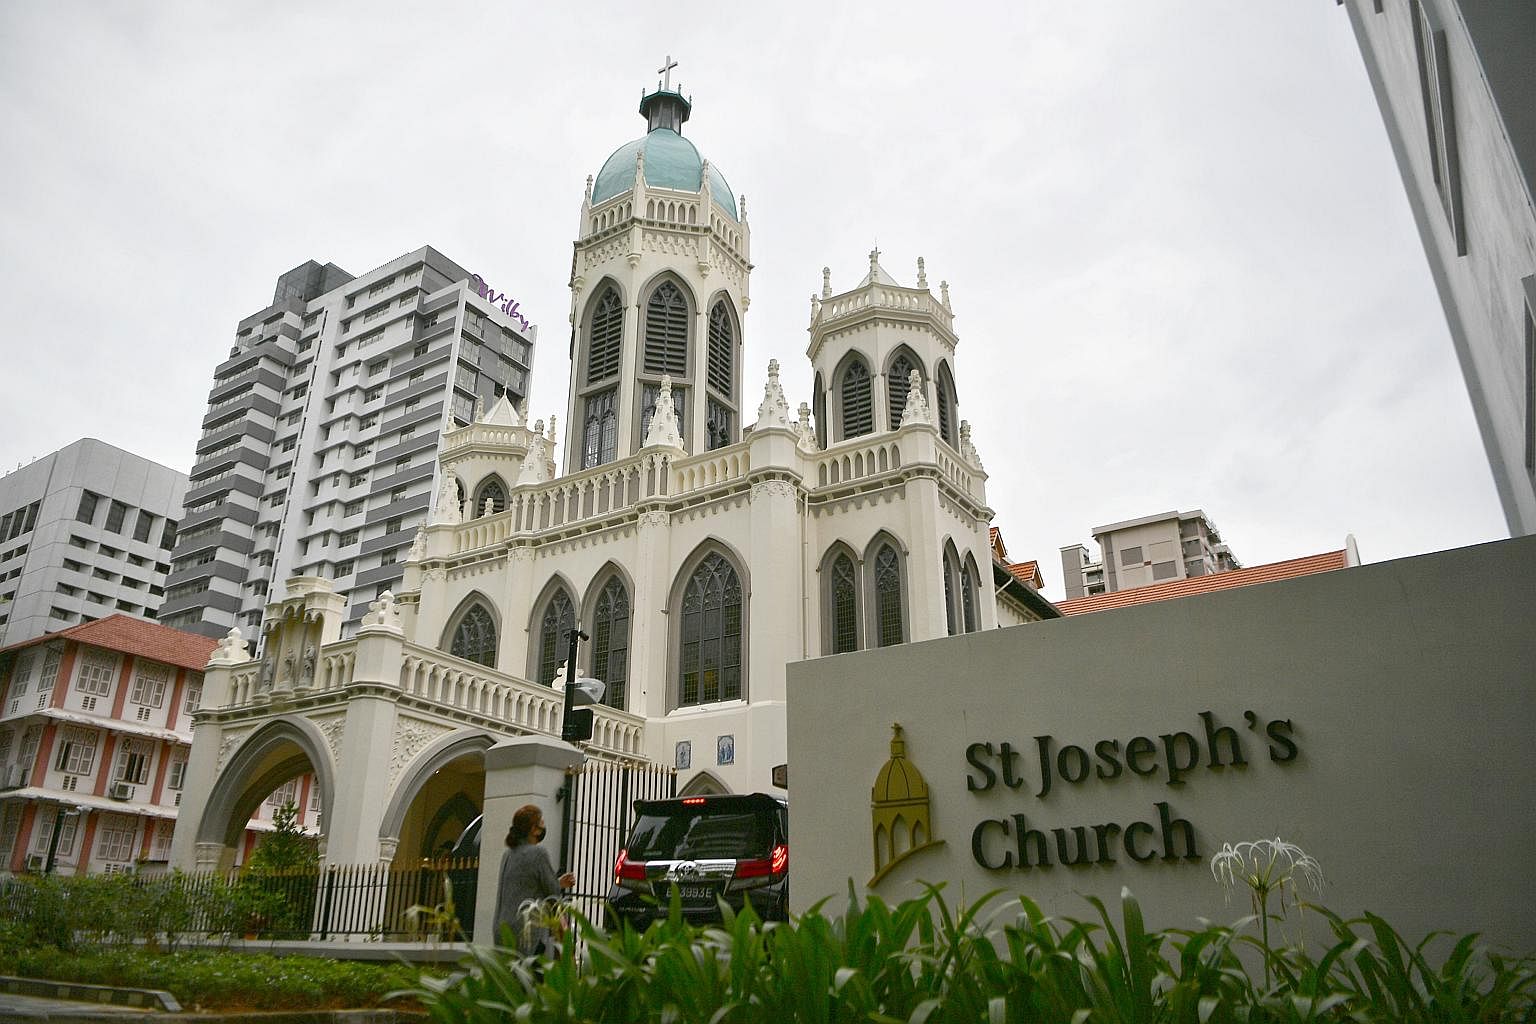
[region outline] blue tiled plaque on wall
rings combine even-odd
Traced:
[[[730,765],[734,763],[734,736],[728,734],[719,736],[717,742],[717,765]]]
[[[691,768],[691,741],[678,741],[675,746],[674,767],[678,770],[683,770]]]

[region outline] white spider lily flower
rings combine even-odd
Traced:
[[[1210,859],[1213,877],[1225,888],[1229,902],[1232,891],[1241,883],[1251,891],[1258,903],[1272,892],[1279,893],[1283,907],[1288,890],[1293,901],[1299,884],[1315,892],[1320,892],[1324,881],[1320,863],[1299,847],[1278,838],[1227,844]]]

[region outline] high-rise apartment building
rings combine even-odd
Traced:
[[[1536,4],[1523,0],[1348,0],[1345,6],[1360,47],[1438,291],[1509,529],[1516,535],[1536,532],[1536,197],[1532,184],[1536,153]]]
[[[470,422],[477,402],[491,403],[502,393],[521,403],[527,394],[536,330],[521,316],[517,304],[427,246],[355,278],[332,264],[307,263],[279,277],[272,304],[240,321],[229,357],[216,367],[160,619],[169,626],[219,636],[238,623],[249,635],[282,582],[292,576],[322,576],[350,600],[349,622],[356,622],[380,592],[398,585],[405,555],[435,496],[438,440],[444,425]]]
[[[0,477],[0,646],[18,643],[117,612],[153,618],[162,602],[187,476],[96,439],[84,438]]]
[[[1070,599],[1130,589],[1167,581],[1208,575],[1242,567],[1224,543],[1214,523],[1200,509],[1189,512],[1171,511],[1093,528],[1093,535],[1100,548],[1100,558],[1095,560],[1081,543],[1060,549],[1066,598]]]

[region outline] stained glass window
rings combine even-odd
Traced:
[[[720,554],[712,553],[703,559],[686,585],[682,605],[679,703],[684,706],[738,699],[742,696],[741,661],[743,623],[741,586],[736,571]]]
[[[564,590],[559,590],[548,600],[541,620],[538,671],[538,682],[548,686],[553,683],[560,664],[566,657],[569,631],[574,628],[574,608],[572,600]]]
[[[873,562],[877,643],[881,647],[903,643],[903,621],[902,588],[899,557],[895,548],[888,544],[881,546]]]
[[[630,612],[627,592],[621,580],[615,575],[604,587],[599,596],[594,615],[592,657],[593,673],[606,684],[603,703],[623,710],[626,706],[627,656]]]
[[[483,606],[477,603],[464,614],[454,632],[449,654],[491,667],[496,667],[497,637],[493,618]]]

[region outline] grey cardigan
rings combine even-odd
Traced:
[[[522,910],[525,902],[559,895],[561,891],[547,852],[537,844],[525,843],[505,850],[501,861],[495,919],[496,942],[500,942],[501,929],[504,924],[511,927],[519,951],[527,954],[541,951],[548,936],[547,929],[535,928],[525,935]]]

